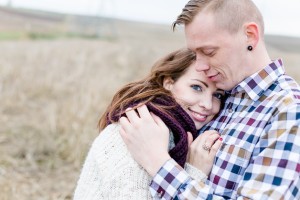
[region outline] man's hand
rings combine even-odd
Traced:
[[[160,118],[150,112],[145,105],[143,105],[139,107],[138,106],[137,111],[130,109],[125,113],[127,117],[121,117],[120,122],[121,126],[120,133],[128,149],[133,157],[140,165],[144,167],[147,172],[152,176],[154,176],[165,162],[171,158],[168,153],[169,135],[169,129]]]
[[[193,141],[189,147],[189,150],[187,162],[202,171],[207,175],[210,173],[214,160],[216,154],[222,143],[222,139],[219,134],[218,132],[211,130],[205,132],[201,134]],[[189,139],[191,136],[191,134],[189,134]]]

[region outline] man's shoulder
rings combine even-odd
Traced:
[[[277,108],[286,110],[287,109],[292,106],[295,107],[300,107],[300,88],[298,83],[291,77],[285,74],[278,78],[278,80],[271,85],[266,93],[267,99],[268,101],[272,102],[273,106],[277,105]]]

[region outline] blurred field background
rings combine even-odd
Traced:
[[[172,32],[169,26],[71,15],[65,15],[27,10],[16,10],[1,7],[0,12],[0,137],[0,200],[7,200],[18,199],[22,200],[37,199],[45,200],[60,199],[71,199],[86,154],[92,141],[98,134],[97,121],[113,95],[119,87],[126,83],[143,77],[149,70],[154,61],[172,50],[185,46],[183,31]],[[272,58],[280,57],[284,59],[287,73],[300,82],[300,39],[275,36],[266,36],[267,43]]]

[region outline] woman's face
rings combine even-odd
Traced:
[[[221,104],[221,100],[224,95],[224,91],[217,88],[214,83],[207,78],[203,71],[202,72],[196,71],[195,67],[195,63],[193,63],[182,76],[178,78],[175,82],[170,78],[164,79],[164,87],[172,93],[176,100],[184,109],[190,116],[193,120],[195,124],[197,129],[199,129],[209,122],[219,112]]]

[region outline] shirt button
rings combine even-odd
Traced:
[[[228,112],[231,113],[233,112],[233,109],[229,109]]]
[[[163,191],[160,191],[158,195],[159,198],[162,198],[163,196]]]

